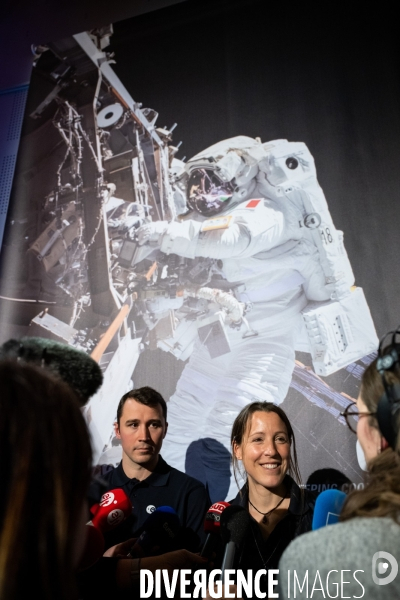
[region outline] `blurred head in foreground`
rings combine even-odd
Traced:
[[[80,408],[80,402],[71,388],[44,369],[15,361],[2,360],[0,364],[0,479],[2,486],[0,497],[0,597],[9,600],[28,597],[34,592],[43,600],[76,598],[74,572],[82,551],[87,513],[86,494],[91,475],[92,453],[88,430]]]
[[[364,490],[352,492],[348,497],[341,514],[341,521],[358,516],[389,516],[400,523],[400,434],[400,368],[399,363],[400,345],[393,341],[384,348],[380,348],[378,358],[369,365],[363,374],[359,396],[355,405],[346,411],[354,415],[346,418],[349,426],[356,434],[365,456],[368,469],[367,481]],[[352,425],[351,418],[355,419]]]

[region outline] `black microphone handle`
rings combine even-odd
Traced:
[[[205,557],[209,559],[212,557],[218,537],[216,534],[208,533],[204,544],[201,550],[200,555],[201,557]],[[193,567],[193,572],[199,569],[204,568],[204,563],[195,563]]]
[[[229,541],[226,546],[222,564],[221,569],[222,573],[221,578],[223,581],[225,570],[233,568],[235,556],[236,549],[236,545],[234,541]]]
[[[216,534],[208,533],[204,544],[201,550],[200,555],[201,557],[205,557],[210,558],[214,550],[215,545],[218,538]]]

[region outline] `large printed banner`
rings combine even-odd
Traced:
[[[25,336],[39,336],[59,340],[88,353],[102,366],[105,383],[84,409],[94,445],[96,463],[118,464],[122,450],[112,431],[118,400],[127,390],[149,384],[167,398],[169,430],[161,453],[170,464],[206,482],[213,502],[234,496],[237,489],[230,467],[230,433],[233,420],[243,406],[256,399],[280,404],[293,424],[303,483],[317,489],[343,484],[348,489],[362,485],[364,460],[341,413],[358,395],[361,373],[376,355],[378,340],[369,294],[358,281],[364,257],[348,252],[348,241],[369,229],[363,182],[355,195],[357,173],[352,179],[352,215],[357,214],[357,224],[343,217],[348,208],[345,190],[347,144],[332,134],[343,119],[343,112],[311,114],[331,92],[330,85],[309,103],[307,72],[301,87],[296,66],[289,72],[285,53],[260,60],[252,51],[253,88],[248,92],[248,73],[236,60],[239,48],[248,57],[250,52],[228,37],[224,44],[225,68],[217,56],[200,64],[196,43],[187,48],[186,67],[170,65],[177,72],[169,84],[162,73],[167,58],[160,50],[169,31],[159,20],[151,51],[146,44],[150,16],[138,20],[143,29],[128,22],[49,43],[36,61],[29,94],[14,185],[1,256],[0,342]],[[209,22],[211,15],[197,16],[181,4],[172,11],[173,29]],[[228,20],[233,30],[240,16],[234,9],[214,13],[212,28]],[[181,116],[184,122],[182,140],[187,156],[173,137]],[[275,72],[277,85],[286,74],[286,87],[262,83]],[[133,53],[134,44],[150,51],[151,57]],[[212,94],[219,77],[224,91]],[[242,110],[250,96],[255,110]],[[144,107],[142,98],[150,99],[152,108]],[[262,10],[260,2],[252,2],[254,10]],[[237,72],[233,80],[229,74],[234,65]]]

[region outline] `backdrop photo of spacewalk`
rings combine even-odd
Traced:
[[[305,65],[295,52],[296,34],[277,55],[260,58],[246,42],[257,28],[257,15],[263,15],[262,2],[252,2],[254,14],[243,19],[240,2],[205,4],[203,15],[188,3],[95,32],[78,34],[69,40],[56,41],[39,57],[33,74],[1,260],[1,341],[24,335],[45,335],[84,349],[101,363],[106,380],[101,391],[90,401],[85,413],[94,439],[96,462],[119,462],[121,449],[111,430],[119,397],[131,386],[152,385],[169,401],[170,428],[161,453],[170,463],[207,482],[213,501],[232,496],[235,486],[230,474],[229,428],[239,409],[254,398],[279,403],[287,412],[295,430],[303,479],[320,467],[336,467],[358,486],[363,473],[355,452],[355,439],[340,413],[358,395],[361,373],[373,357],[382,330],[381,300],[375,296],[365,263],[372,251],[358,252],[360,231],[371,242],[378,233],[367,210],[383,181],[364,183],[371,132],[356,120],[359,152],[346,162],[354,139],[344,136],[353,100],[333,86],[328,72],[321,78],[321,59],[329,57],[330,75],[341,73],[344,44],[338,56],[315,36]],[[233,33],[240,25],[241,37],[227,36],[214,51],[214,63],[199,61],[201,27],[218,32],[222,22]],[[363,98],[363,117],[375,100],[367,97],[360,77],[352,93]],[[186,56],[165,44],[172,31],[179,32]],[[389,237],[394,226],[383,202],[380,225]],[[390,269],[391,257],[378,252],[374,260],[382,271]],[[133,57],[135,43],[145,47],[147,52]],[[394,179],[385,179],[387,203]],[[394,303],[385,311],[396,319]],[[253,74],[251,90],[248,84],[248,68]],[[375,159],[374,169],[379,175],[380,161]],[[373,75],[375,63],[370,60],[367,65]],[[251,98],[252,112],[243,111]],[[372,125],[385,131],[386,122]],[[348,66],[357,57],[350,52]]]

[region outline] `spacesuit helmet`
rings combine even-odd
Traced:
[[[187,184],[187,203],[190,208],[200,214],[209,217],[223,212],[227,207],[231,200],[234,193],[234,185],[230,182],[224,181],[215,170],[206,168],[195,168],[190,174]]]

